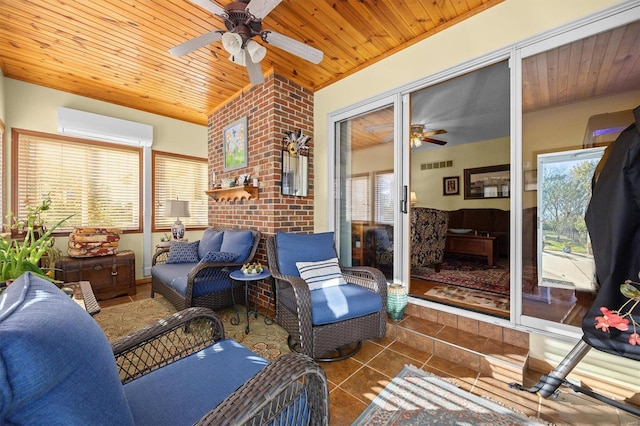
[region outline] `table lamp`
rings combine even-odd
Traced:
[[[412,207],[414,207],[417,203],[418,202],[417,198],[416,193],[412,191],[411,193],[410,191],[410,202]]]
[[[165,207],[164,217],[177,217],[175,223],[171,226],[171,230],[174,240],[180,240],[184,237],[185,229],[184,224],[180,221],[180,217],[190,217],[189,206],[189,201],[177,200],[167,200]]]

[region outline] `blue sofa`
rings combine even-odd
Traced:
[[[179,310],[191,307],[206,307],[210,309],[217,309],[232,305],[232,284],[229,276],[230,272],[241,267],[243,263],[252,261],[260,240],[260,231],[232,229],[212,227],[205,230],[200,240],[193,242],[172,241],[169,248],[159,250],[153,255],[151,272],[152,280],[151,298],[157,292],[165,297]],[[238,285],[234,290],[235,300],[243,300],[242,288]]]
[[[52,283],[26,272],[0,295],[0,424],[25,425],[130,425],[255,424],[271,424],[286,420],[287,424],[328,424],[328,392],[326,378],[321,368],[309,358],[295,354],[285,355],[270,363],[231,339],[225,339],[221,321],[210,309],[192,308],[177,313],[116,342],[111,346],[99,326],[89,314]]]

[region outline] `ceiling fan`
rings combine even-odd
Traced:
[[[254,85],[264,83],[264,77],[259,63],[266,55],[266,48],[252,39],[258,35],[263,42],[277,47],[315,64],[321,63],[323,57],[323,52],[287,36],[268,30],[262,30],[262,19],[276,7],[282,0],[240,0],[232,2],[223,7],[209,0],[189,0],[193,3],[207,10],[222,19],[227,30],[217,30],[204,34],[173,47],[169,51],[172,55],[182,56],[207,45],[221,40],[225,50],[230,53],[229,59],[236,64],[246,67],[250,81]]]
[[[439,145],[444,145],[448,142],[442,140],[436,139],[431,138],[431,136],[448,133],[443,129],[431,130],[427,130],[424,125],[420,124],[412,124],[411,127],[410,140],[411,148],[416,148],[421,146],[424,142],[431,143]]]

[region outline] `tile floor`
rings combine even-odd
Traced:
[[[489,398],[502,404],[513,408],[529,416],[536,417],[556,425],[611,425],[640,426],[640,419],[624,411],[563,388],[558,399],[543,399],[537,395],[509,389],[506,383],[460,365],[386,337],[386,338],[365,342],[361,350],[353,357],[343,361],[321,364],[325,371],[329,382],[330,402],[330,424],[339,426],[351,424],[379,393],[402,369],[407,364],[411,364],[424,370],[449,379],[455,382],[463,389]],[[150,297],[150,283],[137,286],[137,294],[131,297],[125,296],[98,302],[104,308]],[[533,385],[540,376],[532,375],[523,383],[527,386]]]

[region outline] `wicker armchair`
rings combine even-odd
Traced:
[[[250,262],[255,255],[261,236],[260,232],[253,230],[245,230],[253,235],[252,245],[248,254],[245,258],[239,260],[216,262],[204,262],[200,261],[172,264],[166,264],[170,248],[159,248],[152,258],[152,281],[151,298],[157,292],[166,298],[179,310],[191,307],[206,307],[213,310],[218,309],[232,305],[234,301],[244,300],[242,287],[238,286],[233,287],[228,274],[235,269],[239,269],[243,263]],[[200,259],[207,253],[212,240],[229,231],[236,233],[240,231],[221,227],[211,227],[206,230],[201,239],[197,242],[199,246],[198,251]],[[212,244],[216,249],[220,249],[220,242]]]
[[[225,339],[223,325],[215,313],[205,308],[188,308],[115,342],[111,345],[94,319],[72,299],[50,282],[26,273],[5,290],[0,297],[0,357],[2,365],[0,424],[77,424],[233,425],[294,424],[328,425],[328,387],[324,371],[309,357],[295,353],[282,356],[272,363],[231,339]]]
[[[387,287],[386,278],[380,270],[370,267],[351,267],[339,266],[347,285],[338,287],[342,293],[324,293],[325,289],[310,290],[308,283],[303,280],[295,270],[295,261],[309,261],[329,259],[336,256],[332,233],[316,234],[293,234],[280,233],[267,239],[267,253],[270,272],[275,281],[276,321],[289,333],[288,342],[291,349],[309,356],[320,361],[332,361],[346,358],[353,355],[360,349],[362,340],[384,337],[386,332],[386,309]],[[350,309],[363,300],[370,300],[370,307],[359,307],[367,313],[354,317],[346,313],[346,319],[337,318],[333,321],[319,321],[319,313],[326,304],[332,312]],[[291,245],[283,242],[282,236],[296,236],[302,236],[300,243]],[[345,293],[346,290],[352,290],[357,293]],[[294,265],[286,265],[293,261]]]

